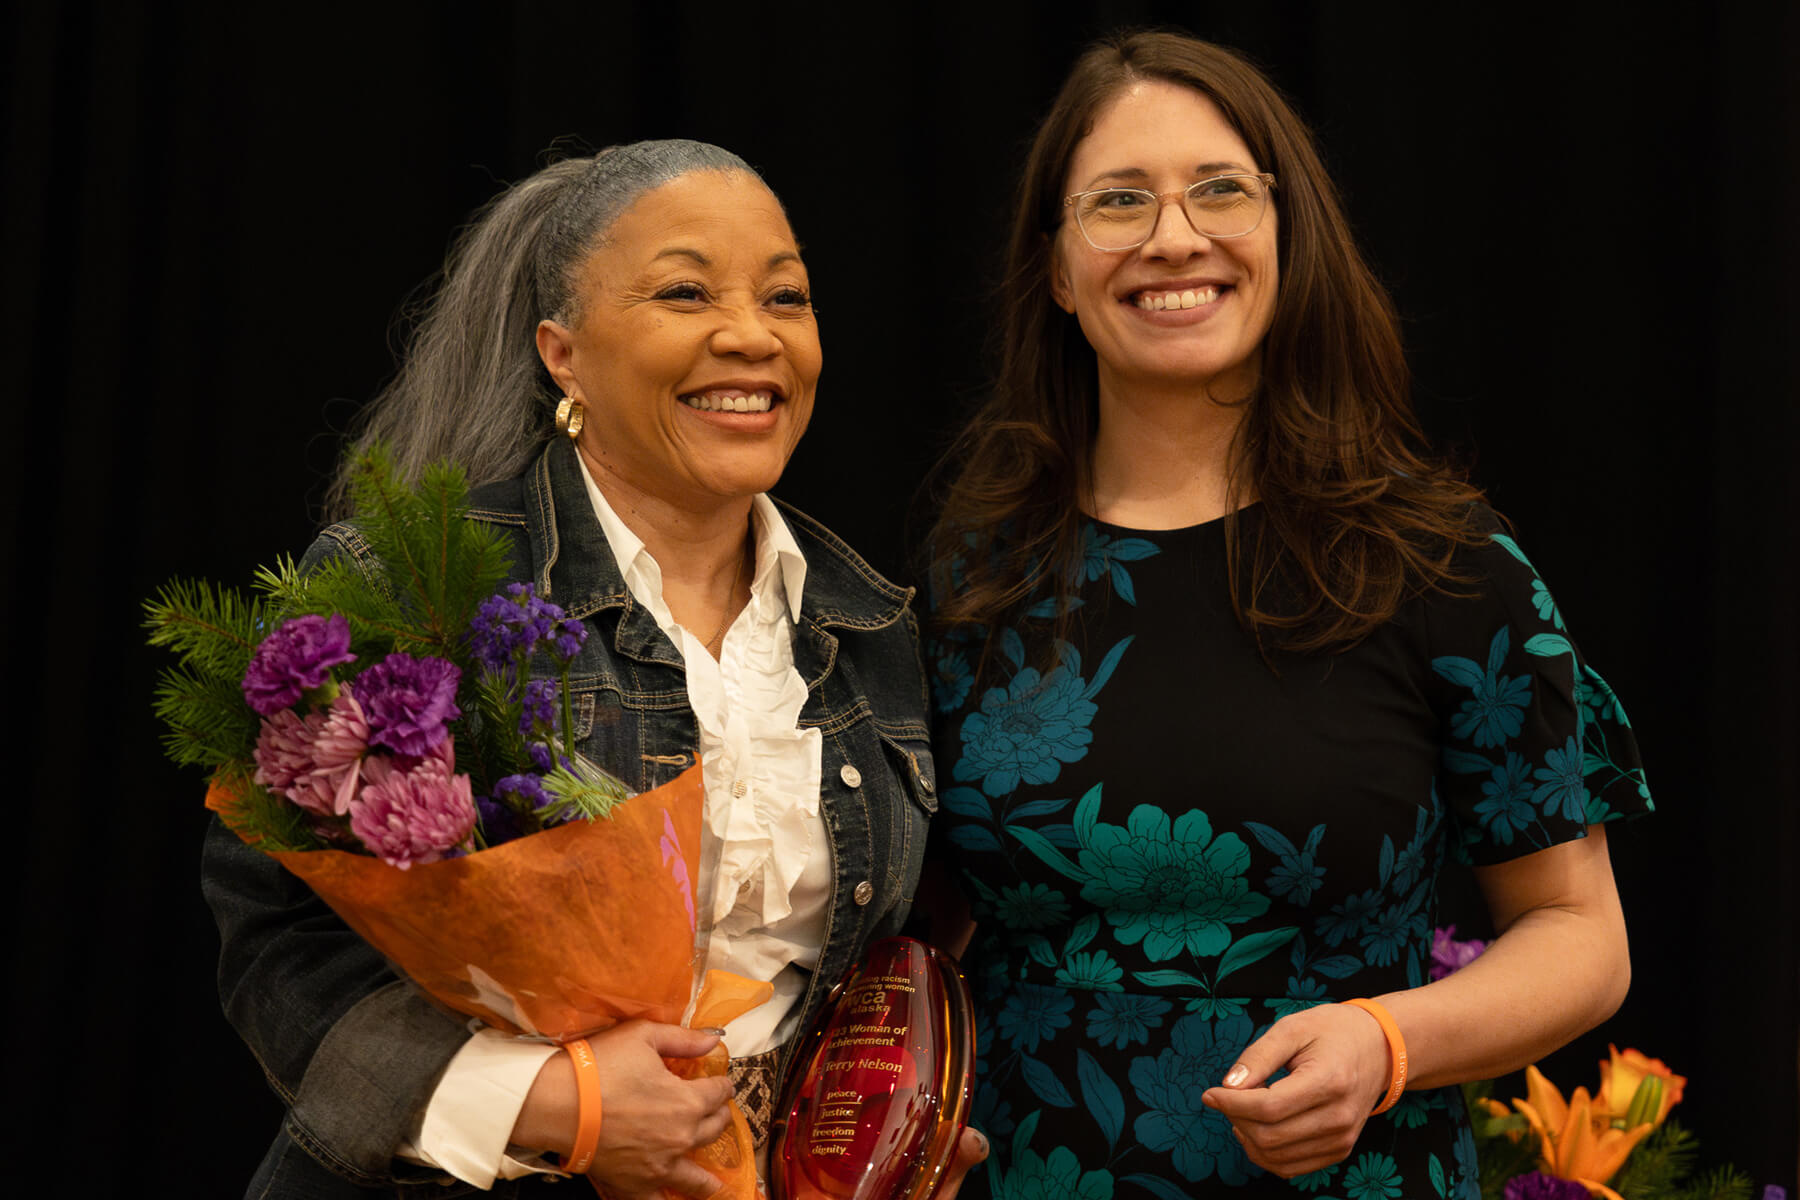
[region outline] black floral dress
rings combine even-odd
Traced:
[[[1629,723],[1605,682],[1580,657],[1547,590],[1514,540],[1500,532],[1459,558],[1470,584],[1410,602],[1389,626],[1340,655],[1277,657],[1273,672],[1234,618],[1227,591],[1223,521],[1175,531],[1140,532],[1090,522],[1073,635],[1048,648],[1048,600],[998,637],[981,687],[972,678],[981,646],[951,637],[932,646],[943,835],[981,927],[968,958],[980,1049],[974,1122],[992,1141],[990,1162],[971,1176],[962,1194],[1026,1200],[1189,1197],[1225,1186],[1256,1194],[1360,1200],[1476,1200],[1474,1149],[1459,1089],[1415,1090],[1367,1126],[1348,1160],[1289,1182],[1259,1170],[1200,1096],[1274,1020],[1313,1005],[1426,983],[1440,871],[1449,857],[1490,865],[1585,835],[1585,826],[1652,808]]]

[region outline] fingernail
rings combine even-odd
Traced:
[[[722,1038],[726,1035],[726,1029],[717,1027],[701,1027],[698,1031],[704,1033],[713,1035]]]
[[[987,1137],[976,1130],[976,1135],[981,1156],[984,1160],[989,1154],[989,1143]]]
[[[1249,1072],[1247,1067],[1242,1064],[1238,1064],[1233,1066],[1224,1078],[1223,1085],[1229,1087],[1236,1087],[1242,1084],[1248,1076]]]

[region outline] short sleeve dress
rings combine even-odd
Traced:
[[[1586,835],[1586,825],[1652,809],[1630,724],[1610,689],[1575,649],[1552,597],[1513,538],[1499,531],[1458,556],[1467,583],[1408,602],[1392,622],[1344,653],[1264,661],[1230,607],[1223,521],[1185,529],[1147,532],[1089,522],[1071,640],[1049,646],[1048,602],[999,635],[980,686],[974,680],[981,644],[947,637],[930,649],[942,797],[941,836],[981,926],[966,962],[976,1000],[979,1054],[974,1123],[990,1137],[992,1156],[966,1183],[964,1197],[1182,1198],[1230,1187],[1233,1195],[1389,1200],[1478,1200],[1476,1157],[1459,1088],[1414,1090],[1369,1124],[1346,1161],[1287,1182],[1249,1163],[1223,1117],[1199,1103],[1244,1047],[1280,1017],[1314,1005],[1427,983],[1439,876],[1448,859],[1490,865]],[[1259,509],[1239,514],[1247,536]]]

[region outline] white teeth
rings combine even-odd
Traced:
[[[1190,289],[1177,292],[1140,293],[1136,301],[1137,308],[1153,311],[1160,311],[1192,308],[1210,303],[1217,299],[1219,290],[1215,285],[1198,289]]]
[[[681,403],[701,411],[756,412],[768,412],[772,406],[773,392],[760,391],[750,394],[732,394],[710,393],[680,396]]]

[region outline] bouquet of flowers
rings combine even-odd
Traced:
[[[146,605],[150,642],[174,649],[181,663],[165,672],[155,703],[171,758],[212,771],[207,803],[237,834],[304,880],[340,916],[436,1002],[510,1032],[570,1040],[634,1017],[718,1027],[766,998],[770,987],[716,971],[699,978],[711,905],[698,901],[703,793],[698,765],[665,786],[637,796],[578,752],[567,678],[587,629],[523,583],[500,588],[509,566],[506,544],[493,528],[466,520],[467,490],[461,471],[443,464],[428,469],[416,490],[401,486],[379,449],[357,460],[354,498],[367,557],[332,559],[305,573],[288,560],[258,571],[255,598],[202,583],[172,583]],[[741,1197],[756,1194],[747,1125],[736,1113],[730,1130],[695,1157]],[[723,1050],[707,1061],[669,1064],[683,1074],[723,1073]],[[550,667],[553,678],[531,676],[531,663]]]
[[[1483,1200],[1718,1200],[1752,1200],[1753,1182],[1734,1167],[1724,1166],[1696,1176],[1697,1140],[1668,1117],[1682,1099],[1688,1080],[1654,1057],[1609,1045],[1609,1058],[1599,1064],[1600,1086],[1594,1094],[1578,1086],[1568,1098],[1533,1065],[1526,1068],[1527,1097],[1505,1104],[1493,1098],[1491,1080],[1463,1085],[1477,1142]],[[1465,966],[1486,948],[1481,941],[1457,941],[1452,927],[1437,930],[1433,948],[1434,980]]]

